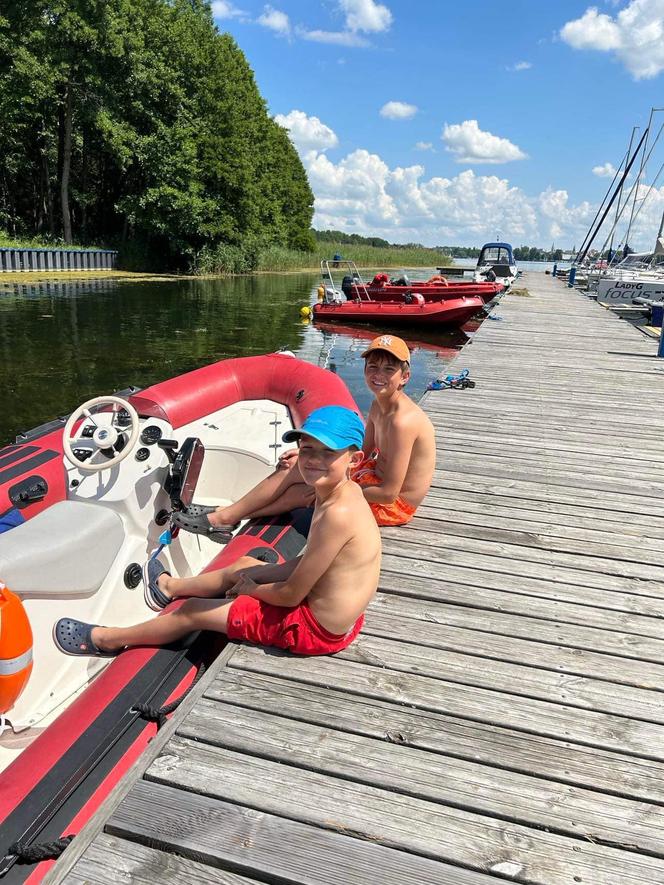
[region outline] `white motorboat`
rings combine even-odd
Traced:
[[[517,277],[518,272],[511,245],[504,242],[489,242],[482,247],[474,272],[474,278],[476,282],[489,281],[498,281],[508,288]]]

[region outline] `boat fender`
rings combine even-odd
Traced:
[[[444,286],[448,286],[449,284],[448,279],[441,275],[434,275],[426,282],[433,283]]]
[[[20,599],[0,581],[0,716],[5,714],[13,707],[26,686],[31,675],[33,663],[33,641],[32,632],[28,616]]]
[[[317,289],[317,293],[318,301],[320,302],[324,300],[325,296],[325,288],[323,285],[319,285]]]

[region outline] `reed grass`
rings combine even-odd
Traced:
[[[377,247],[362,245],[335,243],[320,243],[314,252],[301,252],[280,247],[271,247],[259,253],[257,271],[285,271],[318,269],[322,259],[332,259],[335,254],[340,254],[343,259],[353,260],[359,268],[398,268],[450,266],[453,260],[438,249],[406,246]]]

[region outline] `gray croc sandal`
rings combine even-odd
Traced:
[[[214,526],[209,522],[208,515],[204,512],[193,516],[189,510],[186,511],[174,511],[171,516],[171,521],[174,526],[180,529],[191,533],[204,535],[218,543],[227,543],[231,539],[233,532],[240,524],[230,525]]]
[[[217,506],[202,505],[194,504],[192,503],[182,511],[187,515],[194,517],[211,513],[217,510]]]
[[[158,587],[158,579],[163,574],[170,574],[159,559],[151,557],[143,567],[142,571],[144,587],[144,598],[147,605],[154,611],[161,611],[173,600]]]
[[[68,618],[62,618],[53,625],[53,640],[60,651],[67,655],[74,656],[115,657],[119,652],[104,652],[96,646],[91,637],[92,629],[98,625],[91,624]]]

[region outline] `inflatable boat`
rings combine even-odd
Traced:
[[[442,294],[443,285],[432,287],[428,297],[406,285],[390,285],[386,274],[377,274],[372,284],[364,283],[354,261],[340,259],[331,261],[324,258],[321,262],[322,283],[318,288],[318,303],[313,306],[313,315],[316,320],[340,323],[353,322],[438,328],[443,327],[452,328],[461,326],[484,307],[485,299],[478,294],[472,294],[472,290],[478,288],[478,284],[453,284],[453,288],[459,288],[460,292],[434,295],[434,290]],[[344,275],[339,286],[335,281],[333,271],[341,268]],[[491,289],[491,299],[496,296],[497,290],[493,283],[481,284]]]
[[[387,273],[376,273],[370,282],[363,284],[346,275],[342,281],[342,290],[348,299],[362,298],[365,293],[373,300],[388,301],[405,300],[414,294],[421,294],[426,302],[432,301],[437,302],[463,297],[480,297],[483,304],[487,304],[499,296],[504,290],[504,285],[499,282],[480,282],[457,280],[448,281],[445,276],[438,274],[427,280],[411,280],[405,275],[390,279]]]
[[[40,882],[52,861],[30,862],[45,844],[77,832],[136,758],[208,660],[217,655],[224,638],[201,634],[176,647],[131,649],[112,659],[70,657],[58,652],[51,635],[54,622],[64,615],[91,622],[130,625],[153,616],[144,599],[140,567],[158,548],[172,573],[183,577],[223,566],[248,553],[271,562],[285,561],[301,552],[307,529],[298,525],[298,513],[243,524],[223,547],[206,536],[169,529],[171,513],[195,503],[221,505],[235,501],[275,468],[284,431],[300,425],[312,409],[333,403],[358,410],[343,382],[334,374],[282,353],[221,361],[145,389],[89,400],[65,418],[19,437],[17,443],[0,450],[0,878],[3,883]]]
[[[421,294],[413,293],[408,299],[394,300],[376,300],[368,296],[348,301],[346,297],[326,293],[325,299],[313,307],[314,320],[341,323],[351,322],[426,327],[445,327],[452,328],[461,326],[484,307],[484,301],[478,297],[459,297],[436,301],[426,301]]]

